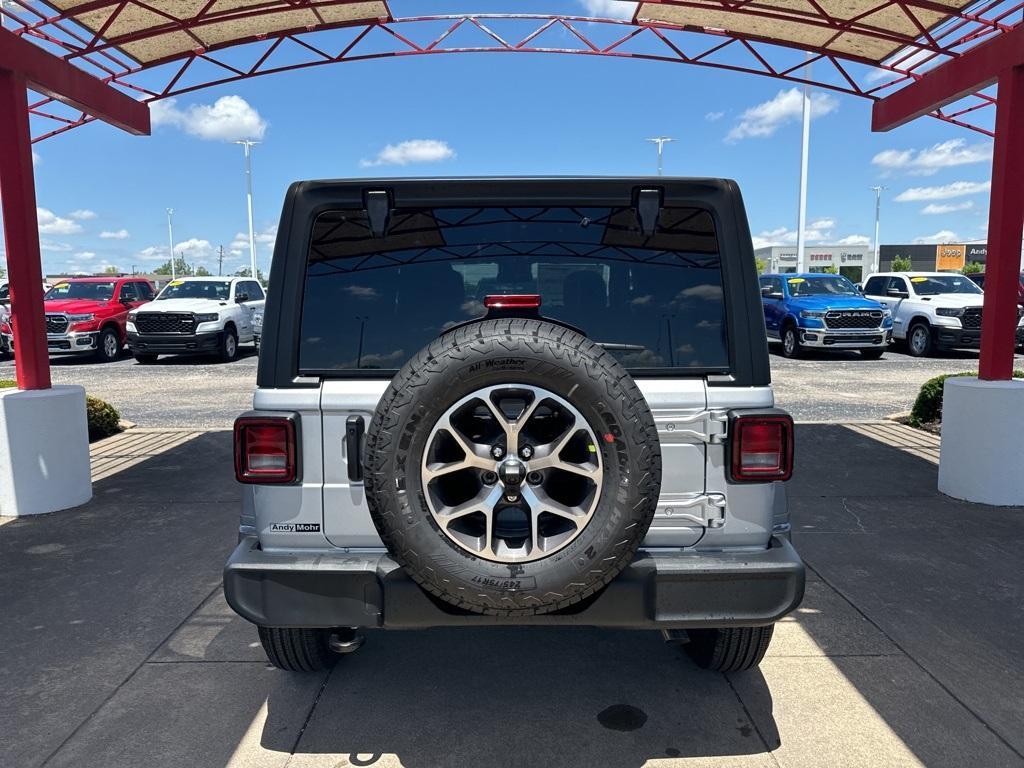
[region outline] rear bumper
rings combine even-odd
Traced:
[[[220,348],[222,332],[215,332],[191,335],[183,335],[143,334],[128,332],[128,345],[132,352],[137,352],[147,354],[173,354],[211,352],[216,352]]]
[[[239,615],[258,625],[285,627],[360,627],[411,628],[512,625],[587,626],[637,629],[751,626],[770,624],[797,608],[804,593],[805,567],[791,544],[783,538],[773,537],[767,549],[751,552],[640,551],[630,565],[595,598],[565,613],[509,618],[469,614],[431,599],[387,554],[309,554],[267,555],[260,550],[256,536],[244,536],[223,571],[226,600]]]

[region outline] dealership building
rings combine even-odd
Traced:
[[[855,283],[861,282],[871,270],[873,257],[872,248],[865,246],[843,246],[818,245],[805,247],[805,270],[811,272],[822,272],[835,270]],[[795,246],[771,246],[756,249],[755,256],[766,263],[765,272],[782,273],[793,273],[797,271],[797,250]]]

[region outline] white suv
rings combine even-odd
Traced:
[[[731,180],[548,178],[297,182],[290,187],[275,251],[253,408],[235,421],[235,472],[247,489],[242,505],[240,541],[224,571],[225,596],[235,611],[256,625],[269,661],[283,669],[310,672],[359,647],[361,628],[547,626],[661,630],[704,667],[731,672],[756,666],[769,646],[773,623],[800,604],[805,568],[791,544],[784,483],[792,471],[794,422],[775,406],[754,256],[739,189]]]
[[[253,314],[262,310],[265,302],[265,293],[259,282],[250,278],[188,277],[170,281],[154,300],[141,306],[129,313],[127,325],[128,344],[135,358],[141,363],[154,363],[160,354],[181,354],[214,353],[225,363],[237,358],[239,343],[254,343]]]
[[[937,272],[910,272],[906,273],[879,273],[870,276],[864,284],[863,294],[888,308],[893,313],[893,339],[906,342],[909,353],[917,357],[928,356],[935,348],[980,348],[983,292],[972,280],[962,274]]]

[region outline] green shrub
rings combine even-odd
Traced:
[[[984,264],[977,261],[971,261],[973,262],[966,263],[962,270],[963,275],[978,274],[985,271]]]
[[[17,386],[16,381],[12,380],[4,380],[0,379],[0,389],[5,388],[12,388]]]
[[[91,396],[86,396],[88,430],[90,441],[96,440],[116,434],[121,431],[120,424],[120,415],[114,407],[102,400]]]
[[[911,259],[907,257],[897,256],[892,260],[891,271],[894,272],[906,272],[911,271],[912,267]]]
[[[909,420],[910,425],[917,427],[930,422],[941,422],[943,401],[944,383],[947,378],[954,377],[976,377],[978,372],[966,372],[962,373],[946,374],[931,378],[923,384],[912,408]],[[1015,378],[1024,378],[1024,371],[1016,370],[1012,373]]]

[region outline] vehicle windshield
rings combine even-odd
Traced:
[[[540,314],[582,330],[632,370],[680,368],[723,371],[729,364],[721,265],[714,219],[708,211],[695,208],[663,208],[654,235],[644,235],[634,208],[526,207],[394,209],[384,236],[374,237],[365,211],[352,209],[321,213],[313,227],[302,307],[299,369],[307,372],[355,369],[395,370],[430,341],[450,327],[484,316],[486,296],[526,294],[541,296]]]
[[[789,278],[787,281],[791,295],[795,297],[828,295],[859,295],[856,287],[845,277],[838,275]]]
[[[80,282],[64,282],[54,285],[44,296],[44,300],[55,300],[76,299],[100,301],[109,301],[113,298],[116,281],[104,282],[82,281]]]
[[[175,299],[207,299],[217,301],[227,301],[230,294],[230,281],[186,280],[171,280],[158,296],[156,300]]]
[[[915,294],[925,296],[945,294],[980,294],[984,293],[974,282],[965,276],[956,274],[951,275],[910,277]]]

